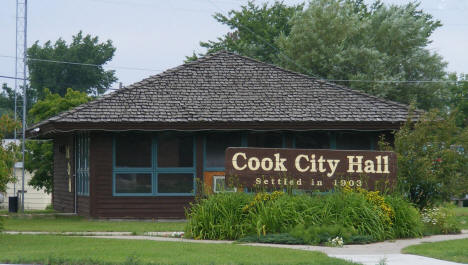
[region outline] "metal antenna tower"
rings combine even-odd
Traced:
[[[18,80],[23,78],[23,83],[22,88],[23,92],[22,94],[23,98],[22,107],[22,177],[21,204],[21,210],[24,214],[24,198],[25,170],[24,166],[25,148],[25,140],[26,118],[26,107],[27,65],[27,0],[16,0],[16,53],[15,76],[15,87],[14,91],[15,99],[15,110],[14,117],[16,122],[17,118],[17,113],[18,109],[17,94],[19,89]],[[16,141],[17,138],[17,133],[15,128],[14,137]]]

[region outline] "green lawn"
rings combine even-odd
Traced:
[[[460,223],[461,225],[461,229],[468,229],[468,207],[458,207],[453,209],[456,215],[457,215],[457,219]]]
[[[0,262],[15,263],[69,264],[202,264],[209,264],[213,265],[222,264],[279,264],[283,265],[294,264],[355,264],[342,260],[328,257],[324,254],[317,252],[265,247],[256,247],[231,244],[216,244],[169,242],[163,242],[140,240],[126,240],[44,235],[10,235],[0,234]]]
[[[430,257],[438,259],[456,262],[464,263],[468,263],[468,239],[461,239],[457,240],[453,240],[445,241],[430,243],[424,243],[417,245],[410,246],[403,249],[402,253],[412,254]]]
[[[39,216],[9,216],[4,218],[4,229],[7,231],[34,231],[57,232],[89,232],[93,231],[114,232],[132,232],[136,234],[143,234],[143,232],[156,231],[183,231],[185,226],[185,222],[162,222],[140,221],[119,221],[97,220],[89,220],[85,218],[77,216],[60,216],[51,214],[53,215]]]
[[[27,214],[48,214],[55,213],[56,211],[52,209],[40,210],[27,210],[25,209],[24,213]],[[0,215],[18,215],[22,214],[21,212],[15,213],[11,213],[7,210],[9,209],[0,209]]]

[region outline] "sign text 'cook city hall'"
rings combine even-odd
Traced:
[[[252,187],[257,185],[268,186],[294,186],[300,189],[309,189],[328,190],[338,185],[363,186],[373,189],[377,182],[393,185],[396,178],[396,155],[392,152],[370,151],[336,150],[304,149],[245,148],[227,148],[225,164],[227,181],[232,183],[235,177],[237,183],[245,187]]]

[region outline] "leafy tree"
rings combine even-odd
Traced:
[[[25,165],[25,169],[35,173],[28,184],[38,189],[44,188],[46,192],[50,193],[53,188],[53,145],[51,141],[28,141],[26,144]],[[46,88],[44,92],[45,97],[43,100],[39,100],[31,109],[29,113],[35,123],[46,119],[77,106],[92,100],[85,92],[74,91],[69,87],[66,94],[63,97],[56,93],[52,93]]]
[[[394,5],[387,6],[378,2],[371,6],[366,6],[362,1],[326,0],[312,0],[307,9],[297,15],[291,20],[292,28],[289,35],[284,34],[275,42],[290,60],[285,60],[280,57],[282,66],[307,74],[333,80],[356,80],[356,82],[348,81],[339,83],[385,98],[408,104],[414,100],[419,108],[428,109],[434,107],[442,107],[446,86],[436,83],[395,83],[371,82],[375,80],[437,80],[445,78],[445,68],[446,64],[438,54],[432,53],[426,48],[430,41],[429,37],[442,24],[430,15],[420,10],[418,4],[412,3],[400,6]],[[363,82],[358,80],[368,80]]]
[[[445,68],[446,64],[438,54],[430,52],[427,48],[431,34],[442,24],[429,14],[424,13],[415,2],[404,5],[385,5],[378,1],[370,5],[361,0],[312,0],[304,10],[304,5],[290,6],[277,2],[270,6],[266,4],[256,5],[254,1],[250,1],[238,11],[232,10],[226,15],[217,13],[213,16],[217,21],[230,27],[231,31],[217,40],[199,43],[209,53],[221,50],[228,50],[266,62],[271,63],[312,76],[332,80],[355,80],[336,82],[377,96],[407,104],[413,102],[421,109],[443,108],[448,87],[443,83],[415,82],[400,83],[379,82],[383,80],[409,81],[414,80],[440,80],[446,77]],[[199,57],[195,53],[187,58],[189,62]]]
[[[28,50],[28,66],[31,86],[37,93],[38,99],[44,99],[46,95],[43,89],[48,88],[52,93],[56,93],[63,97],[66,93],[68,88],[78,91],[96,95],[104,93],[117,79],[113,70],[104,70],[103,65],[110,61],[114,55],[116,49],[108,39],[105,43],[99,43],[99,39],[90,35],[83,36],[81,31],[73,37],[72,43],[68,44],[61,38],[57,40],[53,45],[49,40],[41,46],[37,41]],[[97,66],[56,63],[50,61],[62,61],[89,64]]]
[[[277,0],[270,6],[266,3],[257,6],[254,1],[250,0],[246,5],[242,6],[240,11],[232,10],[226,15],[217,12],[213,17],[220,23],[230,27],[232,31],[214,41],[200,42],[200,46],[207,48],[207,54],[221,50],[226,50],[234,52],[266,62],[271,63],[276,62],[279,55],[279,51],[273,44],[276,38],[281,34],[290,34],[291,26],[288,22],[294,15],[298,11],[302,10],[304,5],[288,6]],[[186,59],[189,61],[197,59],[201,54],[194,54]]]
[[[462,127],[468,127],[468,75],[462,74],[458,75],[455,73],[450,74],[448,79],[456,82],[450,84],[449,89],[449,93],[447,93],[448,98],[447,99],[447,105],[449,109],[449,112],[455,112],[457,126]]]
[[[5,192],[8,183],[14,180],[13,172],[16,155],[16,149],[14,143],[6,146],[3,143],[4,135],[12,131],[20,125],[7,115],[2,115],[0,118],[0,192]]]
[[[398,158],[398,184],[403,194],[411,201],[421,208],[433,205],[438,202],[450,200],[454,196],[463,196],[468,193],[468,127],[464,129],[456,126],[456,115],[453,114],[448,116],[442,112],[432,111],[421,117],[419,121],[415,123],[409,120],[395,135],[395,148]]]

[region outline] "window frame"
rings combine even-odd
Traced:
[[[89,150],[90,144],[90,137],[89,132],[82,132],[75,135],[75,148],[74,152],[75,162],[75,176],[76,194],[79,196],[84,196],[89,197],[90,193],[90,158],[89,160],[90,154]],[[84,165],[84,167],[81,166]]]
[[[157,157],[158,145],[158,136],[160,133],[150,133],[151,137],[151,167],[135,168],[137,167],[116,167],[116,140],[118,133],[114,134],[112,138],[112,159],[113,163],[112,180],[112,192],[114,197],[152,197],[159,196],[157,197],[176,196],[194,196],[196,192],[196,136],[194,133],[186,132],[191,135],[193,144],[192,148],[193,162],[192,167],[158,167],[157,163],[158,161]],[[120,173],[151,173],[151,185],[152,189],[151,193],[116,193],[116,174]],[[178,173],[193,174],[193,188],[191,193],[164,193],[158,192],[158,175],[161,173]],[[142,132],[134,132],[138,134]],[[161,133],[168,133],[166,131]]]

